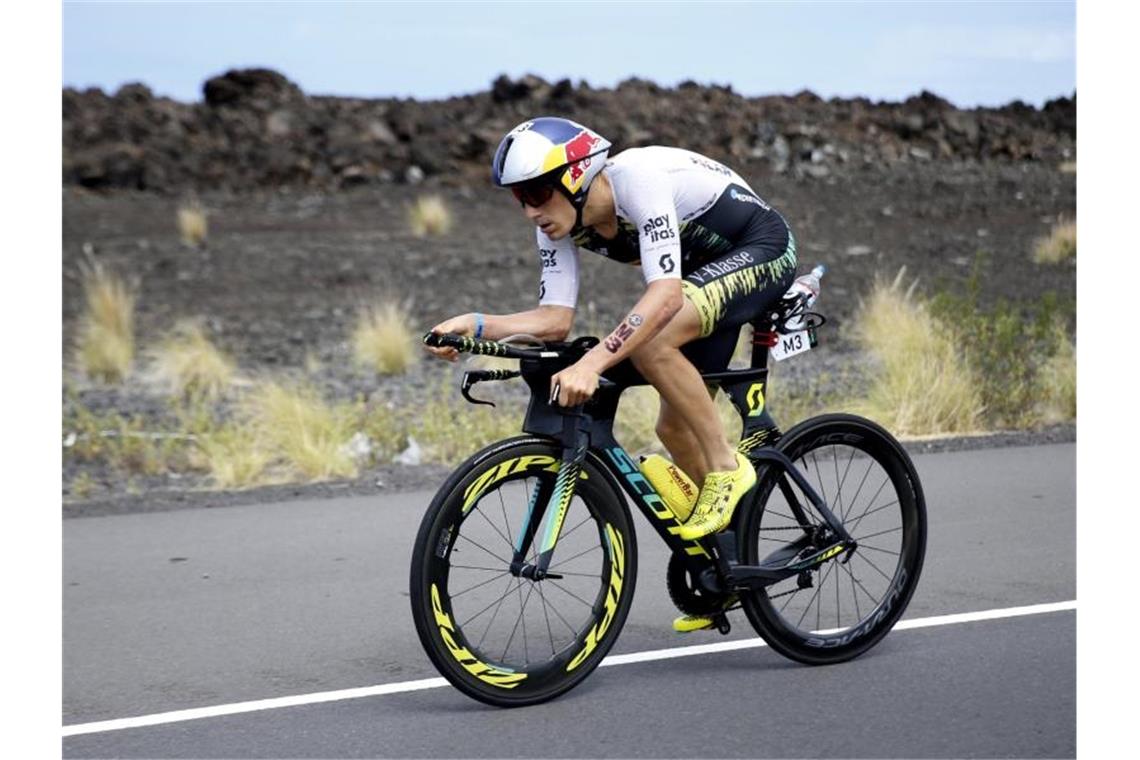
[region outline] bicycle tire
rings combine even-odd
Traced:
[[[833,414],[808,419],[789,430],[775,447],[793,461],[860,545],[845,562],[843,553],[808,572],[813,585],[802,589],[799,576],[742,596],[744,611],[756,631],[775,651],[795,661],[812,665],[838,663],[861,655],[880,641],[903,614],[919,580],[924,559],[927,527],[924,495],[912,461],[896,440],[879,425],[855,415]],[[741,562],[758,565],[771,549],[804,534],[778,486],[783,474],[778,467],[763,465],[752,508],[739,519]],[[860,478],[856,492],[841,493],[849,477]],[[862,507],[864,486],[874,496]],[[811,507],[793,485],[797,500]],[[829,607],[834,586],[834,621]],[[810,619],[813,601],[817,602],[814,622]],[[897,555],[892,573],[889,556]],[[842,606],[848,596],[846,615]],[[812,595],[799,595],[814,588]]]
[[[616,639],[629,612],[635,587],[637,556],[633,524],[626,503],[603,466],[588,454],[572,498],[550,569],[563,577],[535,582],[509,574],[511,539],[539,485],[555,479],[562,446],[536,436],[523,436],[495,444],[472,456],[451,475],[434,497],[423,518],[412,553],[410,591],[413,618],[421,644],[440,673],[460,691],[481,702],[502,707],[533,705],[556,697],[575,687],[600,663]],[[539,635],[528,643],[528,619]],[[519,611],[512,630],[509,623],[516,603]],[[491,604],[482,610],[484,598],[491,598]],[[532,643],[537,651],[532,662]]]

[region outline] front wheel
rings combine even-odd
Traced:
[[[561,448],[546,439],[523,437],[490,447],[465,462],[438,492],[424,516],[413,550],[410,584],[413,617],[421,643],[435,666],[457,689],[482,702],[505,707],[531,705],[556,697],[581,682],[600,662],[615,641],[632,603],[636,570],[636,546],[629,511],[600,466],[588,454],[566,512],[547,578],[535,581],[509,572],[519,538],[537,505],[550,498],[560,465]],[[537,552],[531,545],[524,560],[534,563]]]
[[[792,428],[776,445],[799,469],[857,543],[855,551],[842,553],[815,567],[742,597],[745,612],[758,633],[780,654],[807,664],[829,664],[853,658],[868,650],[886,635],[904,611],[916,587],[924,559],[926,536],[925,502],[918,476],[907,454],[892,436],[877,424],[857,416],[836,414],[809,419]],[[744,515],[740,525],[741,559],[747,565],[759,564],[776,550],[807,536],[821,538],[804,552],[822,548],[828,539],[820,517],[803,494],[778,467],[761,467],[754,508]]]

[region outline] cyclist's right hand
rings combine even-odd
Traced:
[[[469,313],[451,318],[442,322],[431,328],[431,332],[438,334],[450,333],[470,337],[474,336],[476,320],[474,314]],[[459,353],[454,347],[434,347],[425,345],[425,350],[439,358],[454,362],[459,359]]]

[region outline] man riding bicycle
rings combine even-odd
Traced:
[[[796,268],[795,241],[785,220],[728,167],[688,150],[658,146],[629,149],[609,158],[611,143],[591,130],[564,118],[542,117],[519,124],[503,138],[492,161],[494,184],[510,189],[535,227],[542,271],[537,309],[505,315],[473,313],[454,317],[434,326],[433,331],[494,340],[522,332],[546,340],[564,340],[571,330],[578,296],[578,250],[586,249],[623,263],[640,264],[647,289],[618,327],[576,363],[552,377],[552,400],[565,407],[584,403],[597,390],[600,374],[627,357],[662,397],[656,432],[677,466],[701,486],[696,504],[679,535],[688,540],[717,532],[729,524],[738,501],[757,481],[750,460],[732,448],[700,373],[727,369],[742,325],[767,312],[793,283]],[[431,353],[454,362],[458,356],[454,348],[427,348]]]

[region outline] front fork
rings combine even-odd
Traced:
[[[589,446],[587,418],[579,412],[568,412],[563,417],[563,428],[560,440],[563,450],[557,477],[552,485],[547,481],[542,481],[531,496],[528,511],[516,537],[510,571],[514,576],[537,580],[545,578],[560,579],[560,574],[549,572],[549,567]],[[533,563],[525,561],[535,541],[540,535],[537,554]]]

